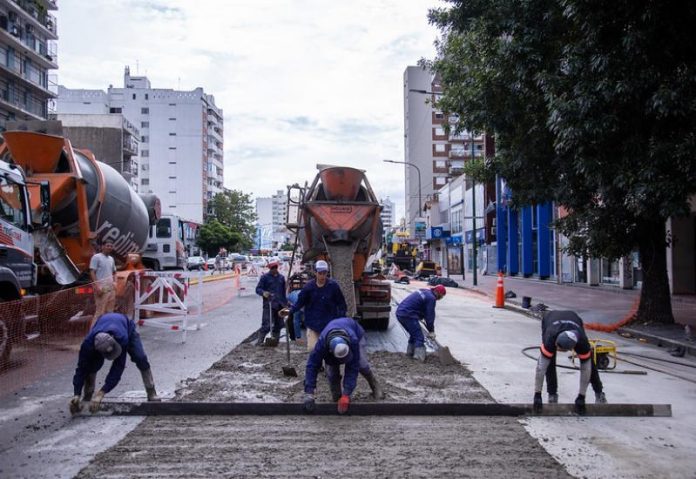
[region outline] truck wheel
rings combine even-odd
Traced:
[[[379,331],[385,331],[387,330],[389,326],[389,322],[390,318],[388,317],[383,317],[381,318],[376,318],[374,321],[375,329]]]
[[[12,344],[10,340],[10,335],[9,330],[4,321],[0,320],[0,369],[4,369],[8,365],[10,353],[12,348]]]

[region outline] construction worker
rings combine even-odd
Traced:
[[[122,313],[114,312],[102,315],[97,321],[83,341],[79,353],[78,362],[73,379],[74,395],[70,402],[70,411],[73,415],[83,409],[79,399],[82,393],[82,401],[90,401],[89,411],[93,413],[98,411],[103,397],[117,386],[124,371],[127,353],[140,371],[146,392],[148,401],[161,401],[157,395],[149,362],[136,328],[135,322],[131,321]],[[105,359],[112,361],[112,365],[101,389],[94,394],[96,379],[96,374],[102,367]]]
[[[332,319],[345,316],[347,308],[345,299],[338,283],[328,277],[329,267],[327,262],[323,260],[318,260],[315,265],[316,278],[307,282],[300,292],[297,301],[288,309],[283,310],[279,313],[284,318],[304,308],[306,333],[307,337],[307,350],[312,351],[322,331]]]
[[[267,344],[270,346],[276,346],[278,345],[283,322],[279,316],[279,311],[287,305],[285,278],[279,272],[279,261],[273,261],[267,264],[269,271],[261,276],[256,288],[256,294],[263,297],[263,302],[261,328],[258,330],[256,346],[260,346],[265,344],[265,338],[269,331],[271,332],[271,338]]]
[[[314,394],[316,387],[318,373],[323,362],[326,366],[326,374],[329,382],[332,399],[338,403],[338,413],[343,414],[348,411],[351,396],[357,384],[358,373],[363,374],[371,388],[373,397],[381,399],[383,395],[381,388],[370,367],[365,350],[364,329],[351,317],[342,317],[330,321],[321,333],[307,361],[305,377],[305,387],[304,410],[310,413],[314,411],[315,405]],[[345,365],[343,381],[341,381],[340,365]]]
[[[542,397],[541,393],[545,375],[548,382],[549,403],[558,403],[557,386],[557,380],[555,372],[556,358],[557,351],[567,351],[574,350],[580,361],[580,381],[578,394],[575,403],[575,411],[579,414],[585,414],[585,396],[588,385],[592,379],[596,402],[601,403],[606,401],[598,371],[592,360],[592,349],[584,328],[582,319],[574,311],[548,311],[542,319],[542,343],[540,347],[541,353],[537,362],[535,382],[534,407],[535,412],[542,412]],[[554,368],[552,372],[548,372],[550,368]]]
[[[93,327],[96,322],[104,313],[114,311],[116,294],[115,292],[116,276],[116,270],[115,261],[112,255],[113,247],[113,240],[102,240],[100,252],[93,255],[90,261],[89,272],[93,286],[95,305],[95,311],[91,324]]]
[[[424,336],[420,324],[420,320],[423,319],[430,339],[436,339],[434,326],[436,301],[442,299],[446,294],[446,288],[442,285],[437,285],[429,289],[420,289],[407,296],[399,305],[396,312],[397,321],[405,328],[409,335],[408,345],[406,354],[420,361],[425,361],[426,353],[424,343]]]

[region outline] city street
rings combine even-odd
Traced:
[[[615,372],[601,374],[610,403],[634,403],[671,404],[673,417],[619,418],[587,417],[555,417],[512,419],[526,430],[525,436],[501,436],[517,428],[508,421],[492,421],[488,418],[448,418],[444,422],[405,417],[398,419],[399,428],[386,449],[369,441],[385,439],[376,431],[395,426],[379,419],[340,418],[341,429],[366,449],[372,447],[374,463],[395,459],[388,453],[405,447],[412,430],[426,442],[432,433],[434,441],[450,441],[429,452],[435,460],[440,453],[455,461],[459,454],[468,454],[472,462],[438,476],[465,477],[483,466],[494,477],[511,477],[521,471],[533,476],[550,464],[527,450],[528,457],[538,457],[537,467],[514,457],[510,441],[517,441],[519,448],[538,444],[572,476],[593,478],[692,477],[696,471],[691,455],[696,441],[696,417],[691,406],[696,396],[696,363],[691,355],[677,360],[686,367],[630,355],[631,365],[620,361]],[[311,444],[294,442],[302,430],[314,438],[309,421],[298,418],[244,419],[245,434],[234,429],[235,421],[219,417],[211,427],[227,432],[219,436],[205,433],[203,417],[180,420],[150,419],[143,430],[143,418],[100,416],[71,418],[66,407],[70,397],[73,365],[68,364],[52,377],[1,399],[0,476],[72,478],[101,452],[108,454],[86,469],[79,477],[119,476],[118,469],[130,477],[193,477],[178,459],[176,468],[164,463],[146,470],[128,468],[129,461],[136,465],[140,455],[120,456],[118,468],[110,466],[108,450],[123,440],[120,450],[126,450],[153,431],[180,445],[183,455],[215,446],[204,441],[214,441],[238,451],[242,441],[261,455],[245,457],[248,469],[235,469],[239,457],[227,454],[210,459],[208,471],[245,474],[291,476],[292,467],[274,462],[262,464],[268,431],[285,431],[272,446],[287,451],[307,451]],[[498,403],[528,403],[532,400],[535,362],[522,354],[522,349],[539,344],[540,329],[538,320],[514,312],[492,308],[488,299],[465,289],[449,289],[446,297],[438,303],[436,327],[439,340],[472,372],[474,377]],[[195,378],[234,348],[257,328],[261,301],[247,289],[241,297],[228,292],[235,290],[232,279],[205,283],[213,298],[227,294],[230,301],[204,314],[202,330],[188,332],[187,343],[180,344],[177,333],[161,329],[141,328],[142,337],[151,361],[159,392],[170,399],[186,378]],[[618,336],[593,333],[589,336],[617,340],[619,355],[632,353],[664,360],[675,360],[662,349]],[[106,400],[143,400],[144,393],[136,368],[129,362],[122,381]],[[369,332],[370,351],[403,349],[405,334],[394,320],[386,333]],[[572,402],[577,392],[578,373],[563,369],[559,371],[560,402]],[[394,285],[393,296],[398,302],[421,282],[408,286]],[[358,470],[367,477],[377,475],[381,469],[362,464]],[[196,434],[197,448],[191,449],[186,429],[193,434],[193,425],[201,430]],[[320,440],[340,450],[342,446],[327,436]],[[426,469],[410,469],[412,476],[427,475]],[[483,435],[487,443],[480,452],[474,451]],[[646,375],[622,374],[627,371],[647,371]],[[326,418],[326,425],[335,424],[338,418]],[[312,463],[305,463],[305,472],[311,474]],[[155,447],[157,440],[149,439],[149,447]],[[589,390],[588,403],[594,400]],[[324,465],[316,463],[317,472]]]

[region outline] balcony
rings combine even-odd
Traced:
[[[4,24],[0,21],[0,39],[17,50],[22,51],[26,51],[26,55],[32,60],[45,69],[58,69],[56,49],[56,45],[54,41],[46,42],[30,34],[27,34],[25,30],[16,24]]]
[[[32,94],[25,98],[25,91],[12,86],[5,86],[0,88],[0,103],[11,111],[20,116],[27,116],[32,119],[43,120],[47,119],[48,110],[47,101],[37,99]]]
[[[46,8],[38,5],[37,2],[29,0],[14,0],[7,5],[10,7],[8,18],[11,23],[16,20],[16,15],[19,14],[22,18],[26,20],[25,28],[32,26],[39,29],[49,38],[54,40],[58,40],[57,31],[57,21],[56,17],[49,13]]]

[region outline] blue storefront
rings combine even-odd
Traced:
[[[554,245],[554,236],[551,225],[554,220],[554,211],[552,203],[547,203],[515,209],[508,207],[509,191],[505,191],[502,201],[498,201],[496,210],[497,264],[498,271],[504,272],[510,275],[520,275],[526,277],[535,276],[543,280],[555,276]]]

